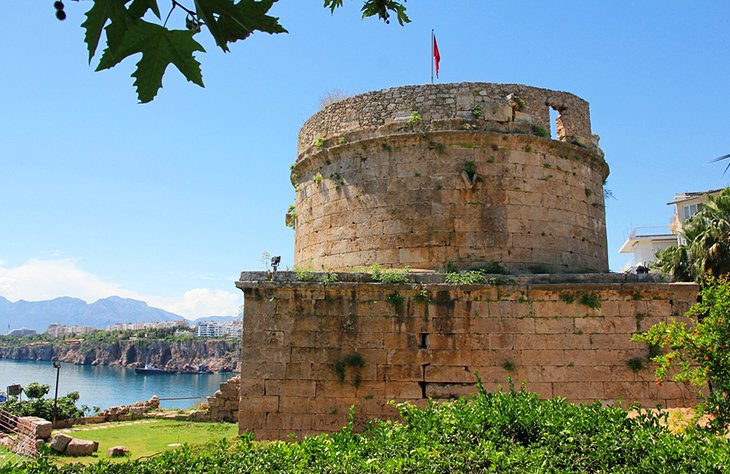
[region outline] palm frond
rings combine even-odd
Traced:
[[[711,160],[711,162],[716,162],[724,160],[730,158],[730,154],[726,154],[724,155],[719,157],[715,159]],[[730,168],[730,164],[728,164],[723,173],[723,176]]]

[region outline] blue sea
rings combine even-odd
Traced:
[[[161,400],[162,408],[190,408],[205,400],[205,396],[213,395],[221,383],[236,374],[230,373],[203,374],[139,375],[132,369],[117,367],[77,365],[62,363],[59,379],[59,397],[71,391],[77,391],[80,395],[79,404],[85,404],[90,407],[97,406],[103,410],[112,406],[144,401],[156,395],[162,399],[167,398],[198,397],[190,400]],[[7,386],[17,384],[24,386],[34,382],[50,385],[49,397],[53,397],[56,380],[56,371],[50,362],[5,360],[0,358],[0,391],[6,392]]]

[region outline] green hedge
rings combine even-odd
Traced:
[[[351,422],[338,433],[309,437],[300,442],[257,443],[247,434],[233,447],[224,442],[201,451],[185,448],[142,461],[132,461],[117,465],[104,462],[89,466],[73,465],[55,466],[45,459],[13,472],[36,473],[267,473],[276,472],[299,473],[398,473],[568,472],[675,473],[691,472],[714,473],[726,472],[730,455],[730,442],[700,430],[691,430],[679,435],[672,434],[660,424],[661,418],[655,415],[641,415],[630,419],[628,410],[617,407],[603,407],[598,403],[590,405],[574,405],[562,399],[540,400],[535,394],[513,389],[488,394],[479,383],[480,393],[471,400],[463,399],[450,403],[430,403],[424,410],[408,404],[398,405],[403,422],[373,422],[361,433],[354,432]]]

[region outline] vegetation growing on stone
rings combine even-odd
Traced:
[[[387,284],[401,284],[410,283],[409,268],[402,268],[382,269],[378,264],[373,264],[370,268],[370,273],[373,280],[380,283]]]
[[[545,129],[539,126],[535,125],[532,128],[532,130],[533,134],[539,137],[548,138],[550,138],[550,132]]]
[[[354,352],[335,361],[334,368],[337,377],[340,382],[344,381],[346,373],[346,369],[349,367],[358,369],[365,366],[365,362],[361,354]],[[354,376],[353,385],[357,387],[360,385],[361,381],[360,373],[359,373]]]
[[[412,111],[410,116],[407,121],[408,124],[412,124],[413,125],[418,124],[421,122],[422,118],[418,111]]]
[[[600,299],[598,295],[594,293],[582,293],[578,298],[578,303],[588,307],[594,309],[600,308],[601,304]]]
[[[313,270],[309,267],[302,267],[296,266],[294,268],[297,281],[304,282],[310,282],[316,280],[316,275]]]
[[[481,270],[471,270],[469,271],[448,273],[445,278],[445,282],[449,284],[464,285],[471,285],[486,284],[489,282],[485,272]]]

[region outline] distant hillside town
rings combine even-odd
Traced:
[[[147,330],[174,330],[172,336],[189,336],[194,335],[199,338],[219,338],[242,339],[242,319],[230,317],[232,319],[218,320],[205,320],[191,321],[184,319],[168,321],[126,323],[117,323],[106,326],[105,330],[112,333],[126,331],[137,332]],[[68,325],[57,323],[51,323],[45,331],[41,333],[53,337],[75,337],[92,334],[103,330],[92,326]],[[7,335],[16,337],[39,334],[36,330],[25,328],[10,330]]]

